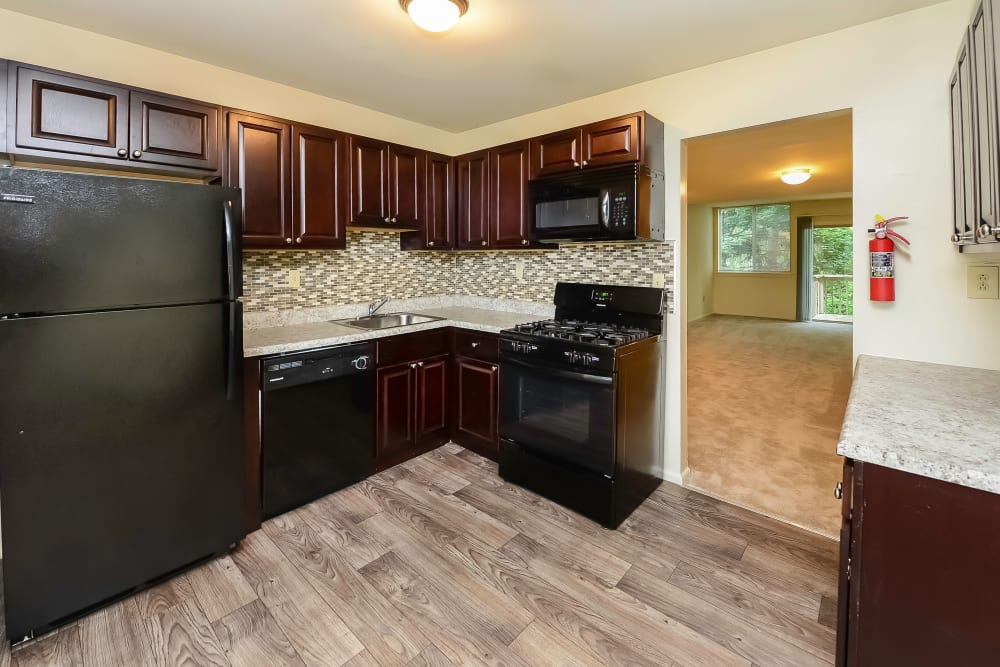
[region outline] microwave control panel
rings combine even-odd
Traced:
[[[632,201],[632,192],[626,190],[618,191],[605,190],[602,203],[604,223],[609,230],[625,230],[630,226],[634,213],[634,205]]]

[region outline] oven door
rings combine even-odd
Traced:
[[[500,385],[500,437],[541,455],[561,460],[609,477],[613,476],[615,461],[615,395],[613,374],[599,374],[543,365],[505,354],[501,359]]]

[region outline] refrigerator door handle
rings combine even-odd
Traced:
[[[224,203],[224,216],[227,281],[226,294],[226,299],[230,301],[236,299],[236,281],[234,247],[234,232],[232,202],[227,199]]]
[[[225,320],[227,324],[226,339],[226,399],[231,401],[239,397],[241,386],[240,377],[242,358],[242,319],[239,314],[243,304],[237,301],[232,301],[224,304],[228,312]]]

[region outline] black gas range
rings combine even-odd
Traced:
[[[661,289],[570,283],[558,283],[555,294],[556,318],[522,325],[500,332],[500,475],[550,498],[614,528],[659,484],[662,471],[662,406],[661,381],[663,313]]]

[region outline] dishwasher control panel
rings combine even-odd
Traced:
[[[374,352],[372,343],[360,343],[263,358],[262,386],[263,392],[361,373],[366,371],[372,366],[371,362]]]

